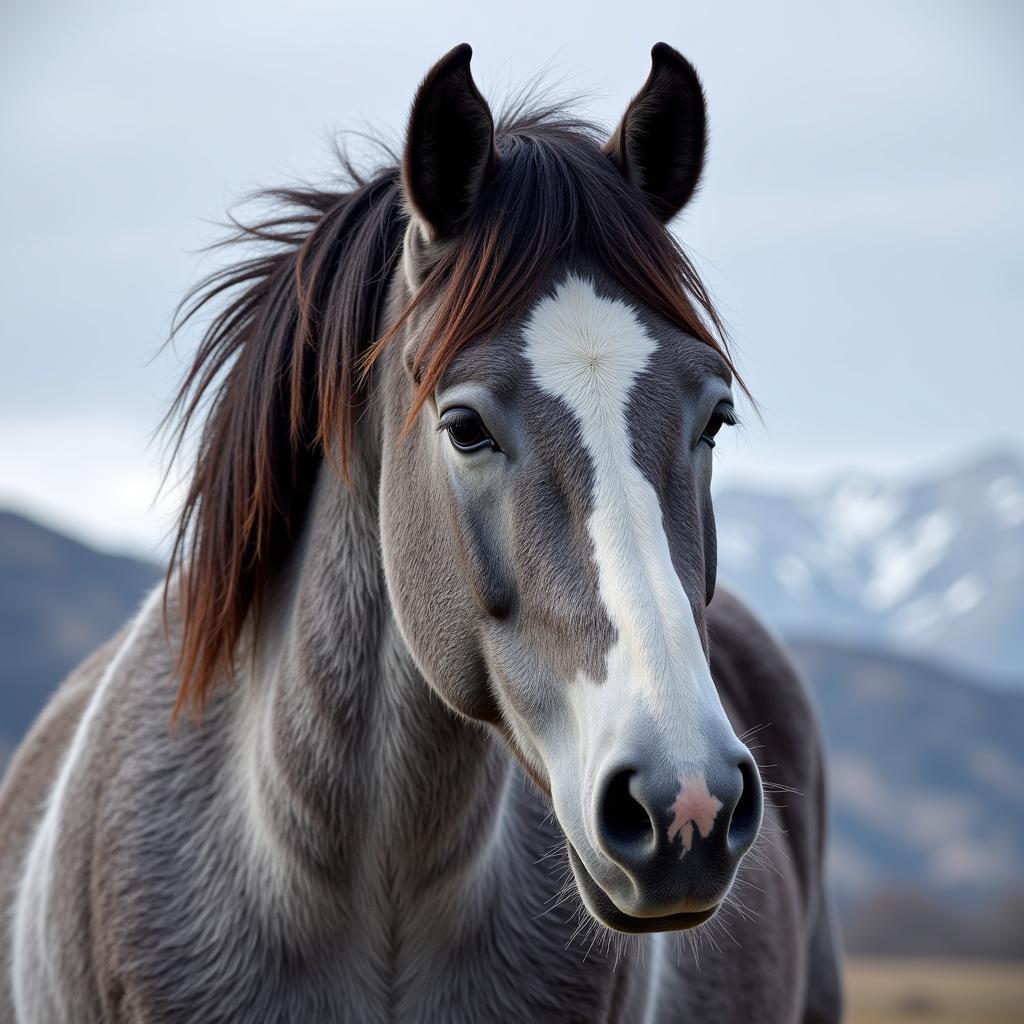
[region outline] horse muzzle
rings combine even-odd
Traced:
[[[696,926],[709,918],[726,897],[740,863],[758,836],[763,810],[763,794],[758,770],[749,750],[731,735],[703,765],[672,765],[656,754],[613,757],[602,771],[593,792],[586,844],[569,844],[570,861],[584,902],[594,916],[609,927],[628,932],[676,930]]]

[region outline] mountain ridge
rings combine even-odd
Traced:
[[[955,665],[995,686],[1024,687],[1024,460],[1010,449],[988,452],[945,472],[901,480],[859,472],[840,474],[818,487],[802,492],[730,486],[715,493],[719,540],[719,577],[737,589],[781,634],[809,634],[900,651]]]

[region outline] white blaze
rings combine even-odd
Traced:
[[[593,508],[587,523],[598,571],[600,595],[609,619],[617,631],[617,639],[607,658],[607,680],[598,688],[621,709],[640,699],[664,733],[690,762],[701,763],[708,751],[701,726],[713,717],[724,716],[711,676],[688,598],[673,567],[658,495],[633,459],[627,413],[630,393],[658,346],[633,309],[624,302],[598,295],[591,282],[570,274],[553,295],[538,302],[525,327],[526,354],[541,389],[566,402],[579,422],[581,436],[593,465]]]

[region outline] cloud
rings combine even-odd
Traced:
[[[158,449],[147,445],[147,433],[136,421],[95,415],[0,418],[0,505],[22,511],[102,547],[128,550],[161,560],[167,552],[166,538],[182,493],[172,484],[158,496],[161,475]]]
[[[400,133],[416,83],[434,59],[463,37],[475,44],[475,70],[488,95],[498,96],[545,66],[589,97],[587,110],[609,125],[644,78],[650,43],[666,37],[692,57],[703,75],[710,104],[713,143],[702,192],[677,229],[700,263],[734,333],[742,369],[765,411],[765,430],[751,412],[741,440],[717,451],[721,470],[806,477],[851,463],[872,469],[906,465],[1024,435],[1021,262],[1018,239],[1024,226],[1024,135],[1011,129],[1024,102],[1024,76],[1016,46],[1022,17],[1013,6],[869,2],[846,8],[811,3],[696,7],[660,0],[623,16],[612,5],[520,3],[501,12],[456,0],[426,7],[405,2],[388,6],[229,0],[223,4],[90,3],[72,8],[44,0],[12,10],[0,42],[0,124],[6,153],[0,241],[1,407],[6,423],[45,423],[51,450],[82,447],[52,430],[126,417],[139,440],[155,425],[182,365],[169,354],[152,361],[176,302],[203,267],[195,253],[220,233],[211,223],[255,185],[326,177],[333,130],[372,123]],[[46,452],[20,483],[10,463],[1,472],[9,493],[49,496],[90,531],[117,516],[98,488],[62,497],[68,467]],[[147,485],[152,469],[122,442],[94,459],[97,476]]]

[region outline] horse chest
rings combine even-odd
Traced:
[[[296,952],[251,945],[219,961],[232,966],[212,976],[195,963],[169,981],[167,964],[158,977],[162,992],[174,991],[174,1005],[161,1003],[160,993],[145,987],[125,992],[123,1007],[140,1007],[125,1014],[125,1020],[177,1021],[182,1019],[305,1022],[358,1022],[362,1024],[392,1024],[396,1022],[556,1022],[568,1024],[643,1019],[640,1007],[648,985],[637,974],[641,965],[620,963],[616,971],[603,955],[584,957],[587,945],[566,944],[568,933],[557,926],[531,931],[526,923],[495,915],[480,919],[476,927],[454,934],[440,913],[432,925],[420,914],[409,920],[378,918],[351,921],[343,932],[324,936],[319,948]]]
[[[491,884],[482,892],[443,893],[419,903],[411,892],[394,901],[365,890],[352,898],[356,912],[332,951],[325,954],[321,975],[328,982],[336,1019],[375,1022],[406,1021],[532,1021],[587,1022],[622,1019],[611,1010],[641,965],[621,965],[613,972],[613,958],[587,949],[589,941],[569,940],[576,928],[574,910],[540,920],[523,906],[516,890],[526,887],[542,893],[549,883],[546,872],[531,863]]]

